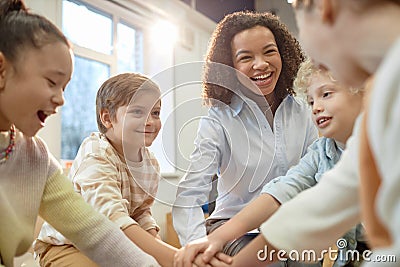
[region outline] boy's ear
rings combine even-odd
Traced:
[[[3,53],[1,51],[0,53],[0,91],[5,87],[5,83],[6,69],[6,59]]]
[[[101,121],[105,128],[109,129],[112,128],[112,124],[111,117],[110,113],[108,109],[104,109],[100,111],[100,117]]]

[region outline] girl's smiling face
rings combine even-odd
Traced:
[[[22,49],[16,63],[14,64],[7,60],[1,52],[0,55],[0,131],[6,131],[13,124],[27,136],[34,136],[45,125],[45,121],[47,117],[57,112],[57,107],[64,105],[64,90],[71,77],[73,69],[72,53],[67,45],[61,42],[56,42],[45,45],[40,48],[20,48]]]

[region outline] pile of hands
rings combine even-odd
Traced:
[[[226,243],[213,237],[210,235],[191,242],[177,251],[174,258],[174,267],[210,267],[212,266],[216,267],[220,267],[233,266],[233,258],[221,252],[225,244]]]

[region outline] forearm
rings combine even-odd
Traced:
[[[153,228],[146,231],[156,238],[160,239],[161,241],[161,239],[160,235],[159,235],[157,230]]]
[[[276,200],[269,194],[262,194],[254,200],[226,223],[221,227],[220,227],[210,234],[210,238],[214,238],[227,242],[243,235],[247,232],[259,227],[262,223],[268,219],[279,207],[280,203]]]
[[[154,258],[146,254],[127,238],[118,227],[104,216],[97,212],[90,206],[77,194],[73,190],[71,184],[66,178],[56,174],[55,176],[49,178],[44,192],[40,209],[39,215],[53,226],[62,234],[71,241],[84,253],[90,258],[101,266],[159,266]]]
[[[232,267],[239,266],[266,266],[266,265],[276,261],[278,257],[283,257],[284,252],[278,254],[276,249],[270,244],[267,241],[261,234],[252,241],[241,250],[238,254],[233,257],[233,261],[231,265]]]
[[[131,225],[124,230],[125,235],[144,251],[153,256],[157,260],[160,265],[165,266],[173,266],[173,260],[175,253],[177,249],[173,247],[154,237],[146,231],[142,229],[139,225]]]

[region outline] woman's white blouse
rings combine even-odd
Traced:
[[[209,194],[212,183],[212,178],[216,173],[219,177],[217,185],[218,195],[215,209],[210,218],[230,218],[237,213],[253,199],[259,195],[262,187],[272,179],[285,174],[291,166],[295,166],[306,152],[308,146],[318,137],[317,130],[312,121],[310,109],[304,101],[288,95],[280,105],[275,113],[272,130],[265,116],[255,102],[246,97],[234,95],[230,105],[210,108],[208,114],[200,120],[194,151],[191,156],[191,162],[187,172],[180,182],[175,203],[173,209],[173,223],[182,245],[206,235],[204,215],[201,206],[209,201]]]

